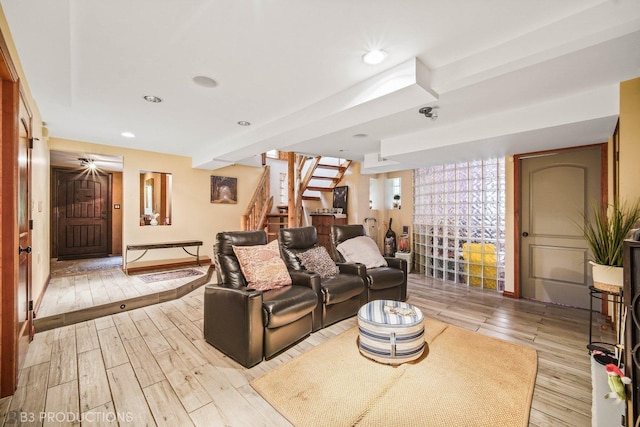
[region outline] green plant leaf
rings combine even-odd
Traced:
[[[577,224],[590,248],[595,262],[604,265],[621,267],[623,262],[623,243],[626,237],[640,219],[640,198],[631,204],[618,202],[608,206],[606,210],[596,203],[592,204],[591,216],[586,212],[582,215],[583,223]]]

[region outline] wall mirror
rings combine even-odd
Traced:
[[[140,171],[140,226],[171,225],[172,220],[171,213],[172,187],[172,175],[169,173],[145,171]]]

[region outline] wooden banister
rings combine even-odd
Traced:
[[[270,167],[265,165],[263,173],[256,187],[256,189],[244,213],[241,217],[241,230],[256,230],[261,228],[264,226],[265,216],[269,213],[274,199],[270,195]]]

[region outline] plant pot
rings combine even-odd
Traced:
[[[595,288],[606,292],[618,294],[620,293],[623,285],[623,267],[610,266],[598,264],[591,261],[589,262],[592,266],[592,273],[593,285]]]

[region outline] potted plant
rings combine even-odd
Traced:
[[[640,198],[631,204],[616,202],[605,210],[594,204],[591,218],[586,213],[583,217],[584,221],[580,228],[591,250],[593,258],[591,263],[593,267],[592,274],[594,287],[605,291],[619,293],[623,282],[623,242],[633,227],[640,219]]]
[[[398,194],[397,194],[393,196],[394,201],[393,203],[393,207],[396,208],[400,208],[400,202],[401,196]]]

